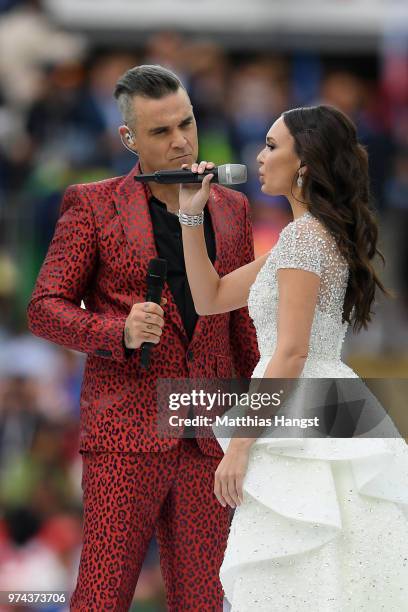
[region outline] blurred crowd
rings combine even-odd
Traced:
[[[122,121],[112,94],[117,78],[129,68],[140,63],[158,63],[176,71],[190,94],[199,127],[200,158],[220,163],[238,162],[247,164],[250,178],[244,188],[252,205],[256,254],[272,248],[282,227],[290,220],[287,200],[260,194],[256,160],[268,128],[284,109],[323,102],[333,104],[347,113],[356,122],[360,139],[369,151],[372,193],[381,229],[381,245],[388,262],[381,274],[397,294],[397,300],[378,305],[378,314],[370,332],[347,340],[346,351],[350,359],[363,352],[381,361],[391,355],[398,370],[387,370],[390,375],[406,371],[408,328],[408,121],[408,45],[383,44],[376,52],[358,57],[328,55],[313,51],[282,54],[273,52],[227,52],[208,37],[197,39],[171,32],[156,33],[142,46],[135,37],[135,48],[112,47],[95,47],[85,35],[62,30],[42,8],[39,0],[0,0],[0,590],[73,590],[81,545],[81,463],[78,451],[78,401],[85,356],[32,337],[26,330],[25,308],[54,230],[63,191],[68,184],[92,181],[128,173],[137,160],[123,148],[116,131]],[[163,610],[163,591],[156,546],[153,540],[135,595],[133,610]]]

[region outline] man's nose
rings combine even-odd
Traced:
[[[172,144],[171,142],[173,148],[184,148],[187,141],[186,137],[181,133],[176,133],[173,137],[172,142]]]

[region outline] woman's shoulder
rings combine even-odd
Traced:
[[[281,231],[279,236],[278,243],[282,246],[288,245],[288,243],[304,243],[312,245],[316,242],[326,242],[331,239],[328,231],[320,221],[310,212],[306,211],[305,213],[288,223]]]
[[[284,263],[288,267],[306,267],[306,262],[316,262],[316,269],[324,270],[330,262],[344,266],[343,259],[335,239],[321,221],[315,217],[307,210],[304,214],[287,224],[281,232],[276,247],[275,253],[278,264],[284,267]]]

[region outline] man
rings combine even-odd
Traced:
[[[88,354],[81,395],[80,446],[83,461],[84,535],[77,585],[70,602],[72,611],[128,610],[151,536],[156,532],[169,611],[221,611],[223,595],[218,575],[229,530],[229,509],[219,504],[213,492],[215,471],[223,453],[216,439],[160,438],[157,432],[156,382],[158,378],[207,378],[239,376],[249,377],[259,357],[254,329],[246,308],[210,317],[196,316],[185,273],[180,224],[177,215],[179,186],[151,184],[150,188],[134,181],[135,173],[178,168],[197,159],[198,147],[196,124],[188,94],[174,74],[159,66],[140,66],[129,70],[118,82],[115,92],[125,123],[118,129],[125,145],[138,154],[140,163],[126,176],[67,188],[56,229],[27,310],[31,332]],[[242,194],[213,184],[205,215],[206,238],[210,256],[219,275],[224,275],[253,259],[252,231],[247,200]],[[145,300],[147,267],[151,258],[161,256],[168,260],[168,278],[164,288],[163,308]],[[140,345],[147,340],[154,342],[148,371],[140,366]],[[82,299],[87,309],[79,308]]]

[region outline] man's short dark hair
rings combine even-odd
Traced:
[[[120,77],[116,84],[114,92],[114,96],[118,103],[122,116],[126,123],[132,120],[132,98],[137,95],[147,98],[159,99],[172,93],[176,93],[179,88],[184,88],[178,77],[171,71],[159,65],[140,65],[130,69]]]

